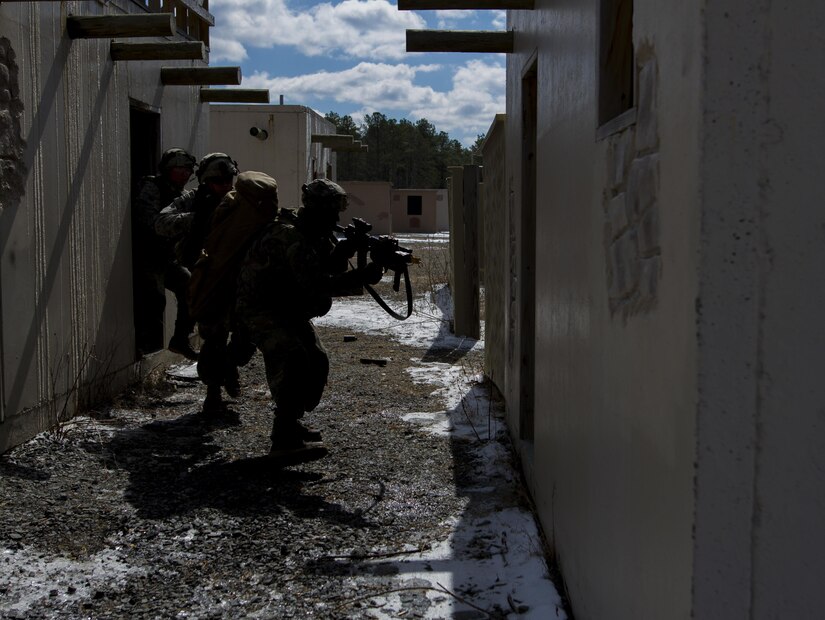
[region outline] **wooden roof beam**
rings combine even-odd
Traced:
[[[398,0],[397,9],[402,10],[519,10],[533,10],[535,7],[535,0]]]
[[[241,85],[241,68],[237,66],[228,67],[162,67],[160,71],[162,85]]]
[[[311,134],[311,141],[314,143],[320,143],[325,147],[333,149],[338,149],[345,147],[352,146],[354,139],[352,135],[346,134]]]
[[[156,60],[179,60],[190,59],[206,61],[206,47],[201,41],[174,41],[158,43],[147,43],[117,42],[113,41],[110,45],[110,56],[113,61]]]
[[[215,20],[213,15],[194,0],[177,0],[179,3],[187,8],[189,12],[193,13],[210,27],[215,25]]]
[[[66,20],[66,26],[69,37],[73,39],[107,38],[118,37],[143,37],[174,36],[176,32],[175,16],[169,13],[148,14],[111,15],[101,16],[69,16]]]
[[[426,30],[406,30],[406,52],[456,52],[489,53],[513,53],[514,39],[513,31],[470,31]]]
[[[200,101],[214,103],[263,103],[265,104],[270,102],[270,91],[265,89],[216,89],[202,88],[200,91]]]

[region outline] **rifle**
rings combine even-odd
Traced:
[[[390,270],[394,272],[393,279],[393,291],[399,292],[402,275],[404,279],[407,302],[407,312],[405,316],[398,313],[391,309],[375,290],[368,283],[363,286],[386,312],[398,320],[404,320],[412,314],[412,291],[408,271],[408,265],[414,262],[412,250],[401,246],[396,238],[386,235],[377,236],[370,234],[373,225],[360,218],[353,218],[351,223],[344,227],[336,225],[336,230],[352,243],[355,248],[357,265],[359,269],[365,267],[367,263],[367,257],[386,271]]]

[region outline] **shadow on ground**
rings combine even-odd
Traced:
[[[123,495],[143,519],[162,519],[209,507],[234,516],[274,515],[286,511],[292,516],[320,518],[357,527],[369,527],[360,515],[345,510],[308,491],[306,487],[324,477],[319,473],[274,467],[266,456],[230,457],[215,440],[214,433],[222,428],[239,426],[238,415],[231,413],[220,420],[205,420],[200,413],[189,413],[173,419],[149,422],[137,428],[118,431],[100,453],[105,466],[127,471],[130,479]],[[229,431],[241,433],[240,427]]]

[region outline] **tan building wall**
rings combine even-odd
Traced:
[[[443,204],[443,194],[439,194],[439,190],[431,189],[398,189],[392,191],[391,197],[393,229],[393,233],[431,233],[438,232],[438,215],[439,203]],[[441,201],[438,196],[442,196]]]
[[[444,232],[449,231],[449,194],[447,189],[438,189],[436,196],[436,232]]]
[[[293,207],[300,205],[301,186],[316,178],[328,178],[336,181],[336,157],[331,150],[311,141],[311,134],[335,134],[335,126],[309,107],[295,105],[254,105],[210,104],[210,130],[209,147],[211,151],[225,152],[236,160],[241,170],[255,170],[267,173],[278,181],[280,206]],[[263,141],[249,132],[254,128],[261,137],[260,130],[265,130],[267,137]]]
[[[515,51],[507,60],[507,228],[506,385],[508,413],[545,532],[555,550],[576,619],[815,618],[825,607],[825,593],[816,576],[825,574],[825,501],[821,473],[825,468],[823,409],[825,398],[825,323],[820,319],[825,301],[825,210],[819,208],[825,122],[817,105],[825,91],[825,77],[810,50],[819,49],[825,5],[809,0],[792,5],[755,7],[727,0],[708,4],[676,1],[632,3],[633,105],[627,113],[600,119],[600,82],[599,42],[622,40],[600,34],[600,27],[617,23],[599,14],[601,2],[540,0],[535,11],[509,12],[508,28],[516,32]]]
[[[341,181],[341,186],[348,192],[348,207],[341,220],[341,225],[348,225],[353,218],[361,218],[373,225],[372,234],[377,235],[392,234],[392,222],[390,206],[391,183],[383,182]]]
[[[61,410],[71,415],[79,401],[99,397],[119,389],[136,376],[132,301],[130,195],[130,109],[138,108],[156,120],[161,139],[146,159],[155,159],[162,148],[179,145],[199,155],[205,151],[207,108],[199,103],[197,86],[161,86],[158,62],[111,62],[108,39],[70,40],[64,31],[68,3],[58,2],[0,3],[0,73],[11,100],[0,103],[3,159],[0,228],[0,452],[52,425]],[[125,0],[107,3],[73,3],[72,13],[87,15],[144,11],[139,6]],[[192,61],[163,64],[191,65]]]

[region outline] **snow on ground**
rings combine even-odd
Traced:
[[[473,605],[487,610],[506,601],[503,611],[509,617],[540,619],[566,618],[558,592],[549,577],[538,527],[533,513],[519,507],[502,508],[497,498],[504,487],[512,490],[522,484],[505,445],[496,441],[483,441],[506,431],[501,414],[493,416],[491,410],[495,405],[482,385],[481,378],[459,365],[412,359],[407,371],[413,381],[433,384],[434,392],[447,401],[447,410],[439,412],[409,412],[402,418],[432,433],[478,439],[481,470],[476,472],[479,479],[491,482],[471,490],[480,497],[488,499],[490,511],[451,522],[451,537],[426,552],[410,554],[398,559],[374,560],[386,570],[393,570],[409,588],[427,588],[432,605],[424,617],[433,619],[457,617],[472,611]],[[483,346],[483,342],[454,337],[448,330],[452,309],[447,288],[435,292],[436,299],[417,298],[413,315],[405,321],[397,321],[382,311],[370,297],[337,299],[328,315],[317,320],[317,324],[342,327],[363,333],[380,333],[411,346],[470,349]],[[370,598],[377,610],[374,617],[381,620],[400,617],[404,610],[403,585],[396,592]],[[422,239],[416,236],[401,240],[402,244]],[[473,604],[462,598],[461,592],[472,598]],[[473,554],[473,548],[483,549],[484,553]]]

